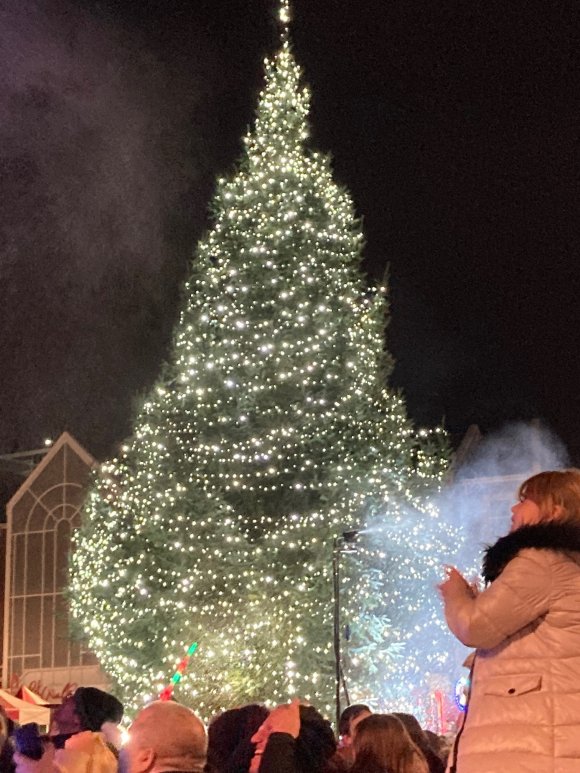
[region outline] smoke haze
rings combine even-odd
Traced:
[[[445,521],[462,531],[465,546],[456,558],[462,563],[468,564],[478,559],[485,544],[492,542],[509,530],[511,513],[510,508],[516,501],[518,488],[523,481],[532,475],[544,470],[565,468],[569,463],[568,452],[558,437],[547,426],[537,423],[512,422],[492,433],[483,437],[455,472],[449,485],[444,487],[438,506]]]
[[[448,679],[444,691],[450,691],[458,678],[467,673],[462,665],[469,651],[452,636],[445,623],[442,602],[438,599],[437,584],[443,580],[445,564],[455,565],[470,581],[478,579],[484,547],[510,531],[510,506],[515,502],[519,485],[528,477],[545,469],[560,469],[568,465],[568,455],[561,441],[546,427],[537,423],[509,423],[497,431],[477,440],[444,485],[441,492],[432,503],[433,516],[403,508],[397,517],[378,517],[370,521],[369,528],[361,533],[361,542],[378,552],[382,573],[388,578],[389,596],[388,614],[394,616],[392,624],[398,630],[401,657],[398,678],[392,676],[381,689],[391,702],[381,708],[411,711],[428,719],[424,706],[413,704],[413,692],[405,688],[439,672]],[[408,654],[413,654],[418,670],[408,663]]]
[[[193,120],[201,88],[151,53],[137,35],[130,35],[119,25],[65,2],[18,1],[0,4],[0,126],[1,223],[0,390],[0,447],[4,452],[38,445],[40,431],[56,435],[68,427],[98,456],[111,443],[111,426],[127,428],[130,397],[155,375],[174,322],[179,283],[192,250],[193,229],[203,218],[208,190],[203,143],[210,124]],[[198,198],[197,222],[186,212]],[[102,421],[104,403],[109,405],[106,427]]]

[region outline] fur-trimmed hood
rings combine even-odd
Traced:
[[[524,526],[499,539],[495,544],[487,547],[484,558],[482,572],[486,583],[494,581],[501,573],[505,567],[522,549],[531,548],[550,550],[566,554],[577,553],[574,557],[580,564],[580,523],[568,520],[555,520],[537,524]]]

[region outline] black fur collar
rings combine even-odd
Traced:
[[[499,576],[509,561],[517,555],[524,548],[548,549],[565,553],[580,551],[580,524],[576,521],[565,520],[561,521],[553,521],[532,525],[524,526],[499,539],[495,544],[487,547],[485,552],[482,573],[487,584]]]

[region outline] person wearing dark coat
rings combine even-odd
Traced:
[[[279,706],[273,710],[252,739],[256,745],[256,752],[249,773],[307,773],[342,773],[345,769],[336,758],[336,740],[329,722],[313,707],[300,705],[297,700],[291,703]]]
[[[212,719],[208,729],[208,749],[205,773],[248,773],[249,767],[254,754],[254,745],[251,739],[268,716],[270,711],[264,706],[259,704],[249,704],[244,706],[225,711]]]

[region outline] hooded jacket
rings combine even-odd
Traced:
[[[477,649],[472,672],[469,706],[451,758],[449,770],[459,773],[578,773],[580,769],[580,525],[567,521],[553,521],[523,527],[502,538],[487,550],[484,562],[484,576],[489,586],[476,596],[466,589],[447,599],[445,613],[450,630],[466,645]]]

